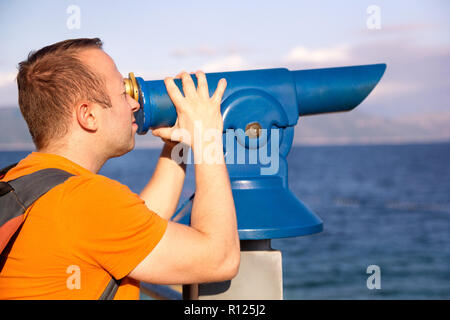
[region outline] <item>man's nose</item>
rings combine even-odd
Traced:
[[[139,110],[140,106],[139,102],[138,102],[130,97],[131,98],[130,101],[131,99],[132,112],[135,112]]]

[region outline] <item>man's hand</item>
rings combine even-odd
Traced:
[[[168,77],[164,80],[169,96],[174,104],[178,117],[174,126],[169,128],[166,127],[153,130],[152,134],[163,139],[185,143],[192,147],[197,143],[202,141],[194,141],[195,134],[195,130],[217,130],[221,135],[223,130],[223,121],[220,109],[221,100],[227,84],[224,78],[220,80],[212,97],[209,96],[208,85],[205,74],[201,71],[196,71],[196,75],[198,83],[197,89],[190,75],[186,72],[181,73],[174,78],[181,78],[183,88],[184,96],[177,87],[172,77]],[[189,136],[189,141],[183,140],[185,136],[182,134],[177,134],[176,130],[186,130]]]

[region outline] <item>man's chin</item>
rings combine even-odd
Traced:
[[[130,144],[127,150],[124,154],[125,154],[131,151],[135,148],[136,143],[135,139],[135,135],[133,134],[131,139]]]
[[[128,152],[132,151],[135,147],[136,143],[135,141],[135,137],[133,136],[132,142],[129,150],[128,151]]]
[[[116,150],[116,152],[110,157],[112,158],[119,157],[124,155],[128,153],[134,149],[135,147],[135,137],[133,136],[129,144],[125,148],[125,146],[121,148]]]

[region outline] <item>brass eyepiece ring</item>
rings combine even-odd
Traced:
[[[128,78],[124,78],[124,82],[127,95],[128,94],[135,100],[139,102],[139,91],[137,82],[133,72],[130,72],[128,76]]]

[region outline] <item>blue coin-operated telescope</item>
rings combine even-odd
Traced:
[[[360,104],[369,94],[380,80],[386,68],[385,64],[369,65],[292,71],[283,68],[215,73],[206,73],[210,96],[214,93],[219,80],[224,77],[227,81],[227,87],[222,99],[221,108],[224,123],[223,140],[225,158],[230,178],[237,216],[238,229],[242,250],[270,250],[270,239],[308,235],[321,232],[323,228],[323,221],[293,194],[288,188],[288,166],[286,158],[292,146],[295,127],[300,116],[315,115],[325,113],[350,111]],[[140,108],[135,114],[139,134],[144,134],[150,129],[166,126],[173,126],[177,118],[176,110],[168,94],[163,80],[146,81],[130,73],[125,82],[127,92],[140,103]],[[177,210],[173,220],[190,225],[190,215],[194,195]],[[254,295],[244,295],[234,294],[231,299],[254,298]],[[175,82],[182,92],[181,80],[176,78]],[[267,279],[267,275],[261,274],[260,279]],[[219,298],[230,298],[225,295]],[[243,260],[241,254],[241,269]],[[243,276],[245,282],[248,276]],[[275,298],[269,295],[263,297]],[[219,292],[223,291],[219,285]]]
[[[385,64],[370,65],[291,71],[283,68],[215,73],[206,73],[211,96],[214,92],[219,80],[224,77],[228,82],[221,106],[224,123],[224,148],[226,162],[230,177],[237,215],[239,235],[241,240],[271,239],[307,235],[322,231],[323,225],[321,219],[309,209],[288,189],[288,168],[286,158],[291,148],[294,135],[294,128],[300,116],[352,110],[366,98],[380,80],[386,68]],[[174,126],[177,116],[175,108],[167,93],[163,80],[146,81],[130,73],[129,79],[125,79],[127,91],[140,103],[141,107],[135,114],[139,134],[144,134],[150,129],[165,126]],[[178,210],[174,219],[185,224],[190,222],[191,199]],[[175,82],[182,92],[181,80],[176,78]]]

